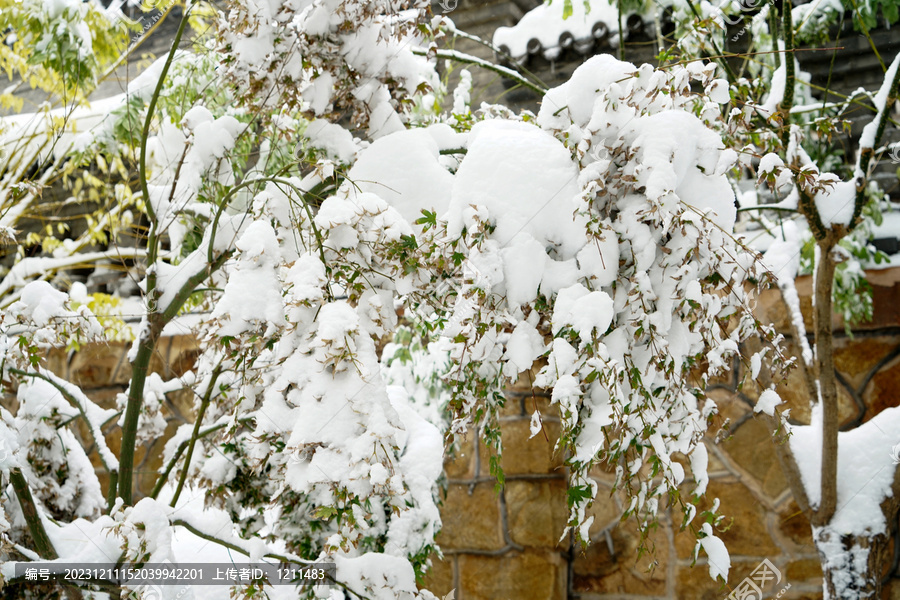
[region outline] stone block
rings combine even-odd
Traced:
[[[811,526],[806,516],[799,508],[795,501],[791,500],[787,505],[780,509],[778,513],[779,524],[778,529],[779,533],[789,542],[800,548],[808,548],[811,552],[815,552],[811,531]]]
[[[55,374],[61,377],[66,377],[68,370],[68,353],[65,348],[54,347],[47,350],[44,358],[44,362],[43,366]]]
[[[178,377],[193,369],[197,359],[200,354],[200,347],[198,342],[194,336],[188,335],[180,335],[178,336],[170,336],[166,350],[166,363],[167,369],[165,375],[167,378]]]
[[[868,420],[886,408],[900,405],[900,358],[896,358],[882,368],[873,377],[864,397],[865,404],[868,409],[864,420]]]
[[[443,550],[499,550],[506,546],[503,532],[499,498],[492,483],[486,482],[470,486],[462,484],[449,484],[441,510],[443,528],[436,540]]]
[[[503,454],[501,462],[505,475],[532,474],[564,474],[562,455],[554,449],[560,430],[559,422],[544,421],[543,425],[547,438],[542,432],[530,439],[530,418],[519,419],[502,423],[502,432]],[[489,475],[489,458],[492,454],[489,448],[481,441],[480,451],[480,475],[485,476]]]
[[[456,442],[456,447],[452,454],[445,455],[444,468],[448,478],[457,480],[462,479],[470,479],[474,477],[476,469],[475,440],[476,436],[474,433],[470,433],[464,437],[458,436]]]
[[[520,600],[527,599],[566,600],[566,563],[558,553],[527,551],[521,552],[512,551],[499,557],[487,556],[459,555],[459,588],[457,596],[458,600]]]
[[[95,389],[85,390],[86,395],[95,403],[102,408],[107,409],[113,409],[117,408],[117,395],[125,392],[127,388],[124,386],[113,386]]]
[[[738,561],[733,558],[728,577],[728,583],[712,580],[705,554],[701,553],[695,566],[683,565],[678,569],[676,583],[676,598],[689,598],[699,600],[721,600],[730,594],[738,584],[756,568],[760,561],[753,559],[749,561]]]
[[[724,388],[715,388],[707,392],[707,397],[716,403],[718,410],[718,414],[713,417],[710,429],[711,432],[716,432],[725,425],[726,421],[729,423],[729,429],[733,430],[735,426],[745,415],[751,411],[751,407],[744,401],[734,391]]]
[[[711,480],[706,494],[697,505],[698,513],[710,508],[714,499],[718,498],[720,502],[719,514],[725,517],[722,523],[723,527],[715,533],[725,544],[731,554],[772,559],[782,553],[771,538],[767,524],[767,509],[757,502],[753,494],[740,482],[715,480]],[[672,511],[675,522],[675,545],[679,559],[690,559],[693,555],[696,539],[690,531],[679,531],[683,517],[680,511]]]
[[[433,558],[431,567],[421,582],[420,589],[425,589],[431,591],[441,599],[455,589],[454,576],[456,557],[455,555],[445,555],[444,559]]]
[[[900,269],[896,268],[880,269],[867,272],[867,277],[872,285],[873,313],[872,321],[856,326],[859,329],[871,329],[896,326],[900,321],[900,303],[896,302],[900,294]]]
[[[778,408],[785,410],[790,410],[791,421],[798,424],[809,424],[810,418],[810,393],[803,374],[799,367],[790,371],[785,379],[779,382],[776,389],[784,404]],[[786,347],[789,355],[799,356],[800,352],[797,346],[790,344]]]
[[[126,356],[130,345],[123,342],[110,342],[103,344],[91,344],[83,346],[78,352],[73,355],[68,363],[64,372],[58,374],[84,389],[96,388],[114,385],[127,385],[131,378],[131,369]]]
[[[532,369],[519,373],[517,380],[510,386],[506,390],[507,394],[515,394],[529,396],[533,393],[542,393],[542,389],[534,388],[533,383],[546,360],[536,363]]]
[[[773,324],[777,331],[785,333],[790,332],[790,316],[781,297],[780,291],[775,289],[769,289],[761,292],[758,297],[756,308],[754,312],[762,322]]]
[[[611,495],[608,489],[601,484],[596,497],[593,503],[587,510],[587,515],[595,518],[590,528],[589,533],[592,541],[596,541],[597,535],[606,529],[615,525],[620,521],[623,510],[618,498],[618,494]]]
[[[820,560],[813,558],[809,558],[791,562],[787,565],[783,574],[787,582],[801,582],[799,581],[821,583],[822,577],[822,570]]]
[[[134,478],[136,486],[136,500],[149,495],[153,488],[159,476],[159,470],[163,463],[163,449],[166,441],[173,436],[178,426],[176,422],[170,420],[162,436],[136,448]],[[180,474],[180,470],[174,468],[169,477],[169,481],[176,481]]]
[[[500,419],[503,420],[519,418],[525,414],[523,406],[524,398],[516,395],[507,394],[505,396],[504,405],[499,410]]]
[[[530,395],[524,399],[524,414],[529,417],[537,410],[540,412],[543,419],[559,419],[559,411],[558,406],[552,403],[549,395],[538,393],[537,392],[532,396]]]
[[[894,578],[886,583],[883,590],[882,597],[883,600],[900,600],[900,579]]]
[[[459,435],[456,439],[456,446],[451,453],[444,455],[444,471],[449,479],[470,479],[475,477],[475,471],[476,459],[475,452],[477,435],[473,432],[468,434],[464,437]]]
[[[568,545],[558,543],[566,525],[568,513],[566,502],[566,493],[567,485],[564,479],[557,480],[528,480],[507,482],[504,492],[507,506],[507,521],[510,538],[514,543],[524,546],[547,548]]]
[[[897,339],[885,336],[868,338],[858,337],[853,340],[846,338],[839,338],[835,340],[834,358],[836,369],[846,376],[849,381],[858,386],[866,375],[897,346]]]
[[[168,393],[167,396],[173,407],[164,404],[164,409],[167,413],[171,412],[172,407],[177,411],[176,419],[178,415],[187,421],[192,422],[195,420],[195,412],[200,403],[200,399],[195,394],[192,388],[181,389]]]
[[[589,476],[608,488],[611,488],[615,482],[615,464],[610,464],[604,461],[592,467],[588,472]]]
[[[752,418],[747,420],[736,429],[731,437],[724,441],[719,445],[729,456],[731,460],[756,479],[764,493],[773,499],[787,489],[787,484],[780,464],[777,457],[771,431],[761,419]]]
[[[621,523],[609,531],[609,540],[604,536],[599,537],[586,548],[576,547],[573,562],[573,587],[576,592],[614,595],[655,596],[664,596],[666,592],[667,567],[669,559],[669,546],[664,525],[650,534],[647,543],[648,553],[637,559],[637,553],[640,537],[636,524],[632,519]]]
[[[838,418],[841,426],[851,423],[857,419],[860,413],[860,407],[853,399],[850,394],[840,382],[836,382],[838,397]]]

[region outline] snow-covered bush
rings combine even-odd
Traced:
[[[150,68],[142,85],[110,107],[108,120],[79,137],[80,159],[133,165],[138,180],[117,183],[115,196],[141,212],[149,226],[137,269],[143,316],[129,354],[133,377],[116,410],[102,410],[74,386],[45,370],[40,352],[51,345],[99,339],[104,330],[75,287],[76,303],[25,268],[3,284],[19,294],[0,322],[3,378],[18,395],[18,411],[0,413],[0,466],[14,489],[2,500],[4,549],[28,560],[81,558],[79,545],[94,544],[109,561],[156,562],[185,560],[202,541],[214,558],[230,551],[290,563],[335,562],[337,588],[302,590],[302,594],[380,598],[434,598],[415,584],[427,568],[441,520],[436,501],[445,443],[476,425],[496,451],[491,467],[501,481],[499,415],[503,387],[525,371],[536,371],[535,384],[550,391],[564,423],[559,445],[569,472],[569,528],[587,542],[587,509],[598,491],[587,474],[599,462],[611,466],[643,531],[664,506],[680,508],[701,549],[728,565],[712,512],[697,518],[696,500],[706,492],[708,459],[701,440],[717,407],[703,392],[708,380],[729,368],[749,338],[762,338],[762,349],[750,358],[753,376],[789,365],[771,328],[752,317],[753,293],[771,279],[757,257],[735,238],[735,196],[728,177],[737,163],[744,113],[722,117],[732,89],[711,63],[694,62],[657,69],[597,56],[580,66],[569,81],[546,92],[538,115],[469,105],[468,78],[454,95],[453,114],[429,114],[425,98],[448,97],[435,72],[434,39],[445,30],[423,1],[262,0],[232,3],[217,19],[216,35],[196,40],[196,51],[176,51]],[[135,503],[135,444],[160,436],[163,398],[180,389],[195,397],[194,423],[182,425],[164,447],[162,468],[150,494]],[[146,372],[162,334],[189,327],[201,344],[193,369],[169,382]],[[84,419],[111,481],[103,491],[69,428],[74,418]],[[118,454],[107,448],[101,427],[115,421],[123,430]],[[803,193],[826,193],[832,180],[810,170]],[[678,494],[688,476],[677,457],[689,460],[693,486],[688,498]],[[759,410],[776,418],[777,395],[769,390]],[[531,433],[541,429],[542,415],[534,414]],[[234,593],[256,598],[248,587]]]

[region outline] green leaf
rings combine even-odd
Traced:
[[[586,485],[582,486],[578,486],[570,487],[567,491],[567,503],[569,507],[574,506],[581,501],[590,499],[592,497],[591,488]]]
[[[338,512],[336,508],[331,506],[320,506],[315,512],[315,517],[321,519],[328,520],[335,516]]]
[[[436,213],[423,209],[422,212],[424,216],[416,220],[414,224],[423,225],[423,231],[427,231],[428,229],[437,225]]]

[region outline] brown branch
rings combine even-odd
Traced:
[[[782,125],[781,139],[783,147],[787,151],[790,138],[790,112],[793,107],[795,78],[795,70],[794,59],[792,55],[786,54],[784,58],[785,72],[785,83],[782,101],[778,109],[781,114]],[[791,0],[784,0],[782,9],[783,15],[783,30],[785,50],[789,51],[793,50],[793,32]]]
[[[824,241],[818,243],[819,259],[816,265],[814,288],[815,300],[814,320],[815,338],[815,361],[819,390],[819,400],[822,405],[821,492],[819,505],[812,513],[811,523],[815,526],[822,526],[830,521],[836,508],[837,494],[838,432],[838,401],[836,380],[834,368],[832,318],[832,294],[836,262],[833,252],[839,237],[831,232]]]

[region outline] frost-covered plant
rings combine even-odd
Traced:
[[[751,314],[744,283],[766,279],[755,258],[729,236],[734,220],[733,196],[724,174],[737,157],[704,122],[716,121],[727,86],[699,63],[663,72],[600,56],[580,67],[569,82],[547,93],[535,124],[491,118],[475,125],[468,136],[467,152],[457,171],[446,224],[423,217],[432,262],[439,273],[465,261],[472,274],[461,289],[450,290],[450,302],[439,296],[425,301],[438,312],[433,326],[455,343],[448,380],[454,392],[452,433],[464,432],[472,420],[481,423],[488,440],[501,452],[497,415],[504,398],[495,391],[540,360],[535,385],[549,389],[564,421],[558,449],[568,456],[570,525],[587,541],[585,509],[597,494],[587,472],[601,461],[615,467],[619,486],[632,498],[628,511],[649,527],[664,496],[678,502],[677,489],[685,475],[672,453],[692,454],[698,495],[706,488],[704,449],[698,442],[716,406],[701,394],[707,378],[728,367],[742,340],[761,331]],[[691,80],[702,83],[711,95],[691,93]],[[696,512],[689,500],[682,503],[689,524]],[[533,434],[540,429],[541,415],[535,414]],[[499,476],[499,459],[490,463]]]
[[[611,466],[643,531],[666,503],[680,506],[702,549],[716,555],[714,576],[727,576],[727,557],[709,522],[694,526],[695,502],[705,491],[707,459],[701,439],[717,406],[702,394],[708,380],[730,366],[747,338],[762,336],[774,364],[786,367],[775,335],[751,315],[753,288],[766,283],[765,269],[734,238],[735,198],[726,176],[736,160],[720,110],[729,99],[728,85],[700,61],[659,71],[597,56],[580,67],[569,82],[547,92],[538,115],[488,105],[472,112],[465,82],[456,93],[452,114],[422,118],[422,98],[440,84],[430,57],[433,20],[425,2],[235,1],[218,21],[219,31],[194,53],[177,51],[184,21],[168,57],[152,66],[144,84],[110,111],[112,118],[80,141],[98,157],[131,157],[138,177],[116,191],[147,219],[147,235],[136,270],[144,305],[129,357],[133,376],[115,411],[101,411],[77,389],[44,371],[37,342],[3,337],[9,359],[3,377],[25,391],[52,386],[88,425],[110,477],[104,503],[91,469],[52,483],[84,461],[83,454],[46,440],[77,414],[57,401],[32,439],[15,441],[18,419],[37,412],[3,413],[5,462],[19,502],[2,504],[18,528],[7,535],[19,554],[34,560],[22,531],[29,529],[38,556],[72,558],[73,546],[49,541],[73,538],[112,552],[111,561],[158,562],[178,559],[186,536],[259,560],[336,562],[335,597],[434,598],[415,583],[426,570],[440,522],[436,500],[445,440],[476,425],[496,451],[491,467],[501,481],[499,419],[503,387],[524,371],[537,371],[535,384],[549,390],[564,422],[559,447],[569,471],[569,527],[587,541],[586,509],[598,492],[587,475],[600,462]],[[181,426],[166,445],[156,485],[140,500],[134,479],[137,444],[160,436],[165,395],[183,388],[194,396],[194,421]],[[162,335],[176,327],[191,327],[201,346],[190,371],[169,381],[147,372]],[[37,337],[43,345],[83,330],[97,336],[103,328],[83,304],[53,331]],[[46,318],[48,309],[31,282],[15,309],[26,319]],[[405,353],[398,307],[429,343]],[[102,426],[117,418],[122,431],[120,453],[106,449]],[[695,484],[690,499],[677,496],[686,474],[675,456],[688,455]],[[66,312],[66,294],[50,289],[52,316]],[[532,432],[539,433],[542,415],[534,414]],[[437,413],[446,401],[449,425]],[[53,510],[60,523],[40,518]]]
[[[773,51],[755,84],[729,73],[737,106],[731,109],[726,132],[733,146],[742,148],[743,165],[760,185],[768,187],[775,202],[756,202],[761,193],[744,194],[741,209],[761,215],[754,220],[771,240],[764,258],[777,277],[791,321],[792,336],[800,348],[797,359],[806,382],[812,417],[810,425],[793,428],[791,443],[775,446],[795,499],[813,525],[813,537],[822,560],[824,597],[846,599],[878,596],[881,591],[885,555],[895,531],[896,505],[886,500],[897,493],[891,487],[896,470],[879,439],[881,432],[895,429],[897,411],[886,409],[852,431],[839,434],[838,393],[834,361],[832,321],[834,311],[842,315],[847,323],[871,316],[873,305],[863,271],[885,259],[870,243],[872,228],[880,219],[884,196],[871,181],[892,107],[900,94],[900,57],[885,67],[884,81],[877,92],[855,92],[848,98],[833,93],[812,103],[808,93],[810,85],[792,55],[799,40],[828,38],[830,25],[844,12],[840,3],[813,3],[794,9],[790,1],[761,8],[767,18],[753,19],[748,53],[741,68],[753,71],[757,51]],[[856,159],[843,155],[832,142],[841,117],[857,106],[859,95],[871,99],[874,113],[861,132]],[[879,55],[869,32],[879,5],[888,25],[897,20],[896,4],[875,2],[842,7],[851,11],[854,24],[867,38],[875,54]],[[813,301],[814,345],[808,344],[794,279],[801,268],[813,273]],[[846,468],[859,461],[859,440],[865,439],[882,454],[871,464],[889,480],[868,487],[857,477],[874,478],[874,474]],[[705,38],[701,34],[724,29],[719,19],[698,19],[685,29],[698,28],[683,46],[714,44],[722,37]],[[760,99],[759,88],[768,90]]]

